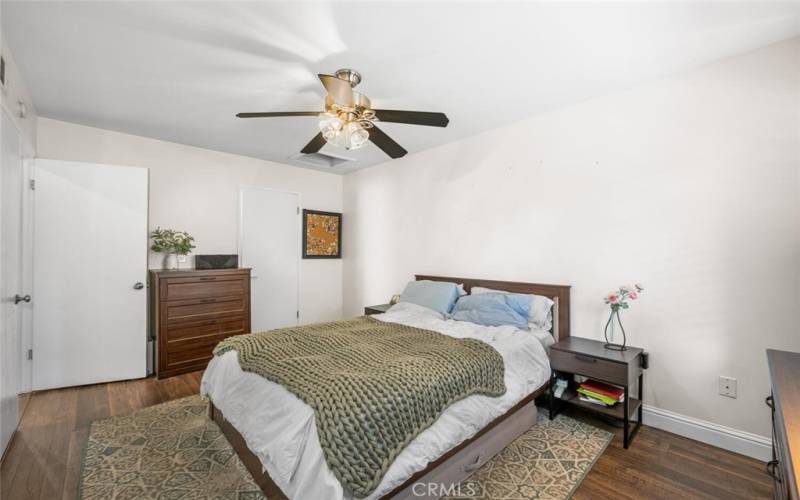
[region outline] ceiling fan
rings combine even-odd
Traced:
[[[445,113],[372,109],[370,99],[365,95],[352,89],[361,82],[361,76],[357,71],[350,69],[339,69],[334,76],[322,74],[318,75],[327,92],[324,111],[278,112],[254,112],[238,113],[237,117],[246,118],[301,116],[318,116],[320,132],[300,151],[304,154],[316,153],[327,143],[349,150],[361,148],[367,141],[371,141],[393,159],[406,155],[407,151],[375,125],[376,121],[440,127],[446,127],[449,121]]]

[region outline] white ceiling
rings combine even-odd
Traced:
[[[800,34],[800,3],[417,3],[43,2],[2,1],[2,29],[41,116],[297,165],[291,158],[318,132],[315,117],[237,120],[236,112],[322,110],[323,90],[315,75],[350,66],[365,77],[358,89],[371,97],[374,108],[443,111],[451,118],[447,129],[387,123],[380,126],[412,154],[545,111],[629,86],[634,83],[683,70]],[[370,143],[361,150],[348,152],[326,145],[323,151],[354,158],[354,162],[322,170],[344,173],[389,160]]]

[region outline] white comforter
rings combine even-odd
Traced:
[[[318,438],[313,409],[281,386],[255,374],[241,371],[235,351],[212,359],[203,377],[200,393],[209,397],[245,439],[249,449],[259,458],[273,480],[290,499],[348,499],[353,497],[344,490],[326,463]],[[401,304],[373,318],[435,331],[457,338],[477,338],[493,346],[504,358],[506,394],[500,397],[470,396],[448,407],[433,425],[418,435],[397,457],[387,471],[380,484],[368,498],[376,498],[390,491],[453,447],[472,436],[479,430],[546,382],[550,373],[549,362],[541,341],[542,335],[518,330],[511,326],[487,327],[461,321],[445,320],[433,311],[411,304]]]

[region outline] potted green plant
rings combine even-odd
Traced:
[[[153,242],[151,250],[155,252],[164,254],[163,269],[178,269],[177,255],[185,255],[195,248],[194,242],[194,238],[185,231],[179,231],[171,229],[163,229],[159,227],[152,231],[150,236]]]

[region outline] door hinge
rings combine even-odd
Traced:
[[[298,310],[297,309],[296,314],[297,319],[301,318],[300,317],[300,311]]]
[[[32,360],[33,358],[33,351],[32,349],[28,349],[27,352],[27,360]]]
[[[300,208],[298,205],[297,210],[297,214],[300,214]]]
[[[29,179],[29,189],[31,190],[35,190],[35,180],[33,179]]]

